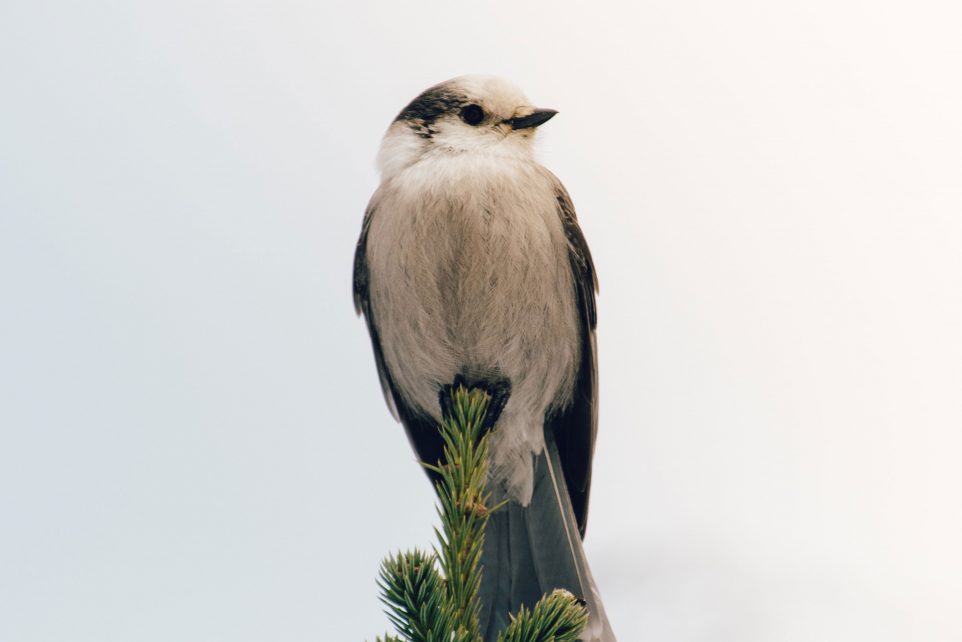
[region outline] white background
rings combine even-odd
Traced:
[[[495,73],[516,81],[536,104],[561,110],[541,132],[540,156],[571,191],[600,273],[601,420],[587,549],[621,641],[962,641],[962,471],[962,81],[962,15],[956,2],[758,1],[541,2],[121,1],[3,0],[0,13],[0,639],[6,642],[370,640],[388,628],[373,584],[379,559],[391,549],[431,544],[432,492],[382,402],[364,324],[352,313],[350,265],[364,207],[378,180],[373,163],[382,132],[407,101],[431,84],[462,73]]]

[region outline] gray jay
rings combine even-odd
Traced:
[[[559,180],[533,158],[535,130],[555,115],[555,110],[534,108],[518,88],[500,78],[465,75],[427,89],[403,109],[387,130],[377,159],[382,179],[368,206],[354,259],[354,301],[366,321],[387,406],[403,425],[420,460],[435,464],[441,457],[439,390],[457,378],[491,392],[498,426],[491,438],[489,488],[495,499],[509,502],[490,517],[482,560],[481,623],[484,640],[492,642],[521,604],[531,607],[543,594],[562,587],[589,603],[589,623],[582,637],[587,642],[615,641],[583,551],[597,418],[595,272],[570,197]]]

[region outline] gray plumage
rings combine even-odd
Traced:
[[[545,592],[564,587],[589,603],[590,617],[584,641],[614,641],[580,544],[585,530],[597,412],[594,293],[596,285],[591,257],[576,220],[571,201],[559,180],[533,159],[532,142],[535,129],[555,112],[534,109],[514,86],[492,77],[461,77],[429,89],[404,109],[386,133],[379,158],[383,180],[369,203],[355,260],[355,303],[367,320],[386,402],[405,428],[420,459],[434,463],[440,458],[438,390],[459,376],[472,383],[511,390],[491,442],[490,488],[496,499],[509,499],[508,507],[490,518],[483,560],[482,619],[486,640],[492,640],[522,602],[530,607]]]

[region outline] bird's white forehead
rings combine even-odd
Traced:
[[[465,75],[446,81],[442,86],[462,95],[466,98],[474,100],[481,104],[489,111],[507,116],[511,116],[518,107],[530,105],[528,99],[518,86],[498,76],[484,75]]]

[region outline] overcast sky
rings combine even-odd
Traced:
[[[430,84],[464,73],[494,73],[516,81],[536,104],[561,111],[540,133],[540,157],[570,190],[597,263],[602,407],[586,550],[620,641],[746,642],[959,641],[962,586],[962,136],[962,14],[956,2],[855,1],[443,2],[4,0],[0,7],[0,638],[6,642],[368,641],[387,629],[373,580],[387,551],[432,543],[433,493],[382,401],[364,324],[352,312],[351,259],[366,201],[378,182],[374,161],[380,137],[401,106]]]

